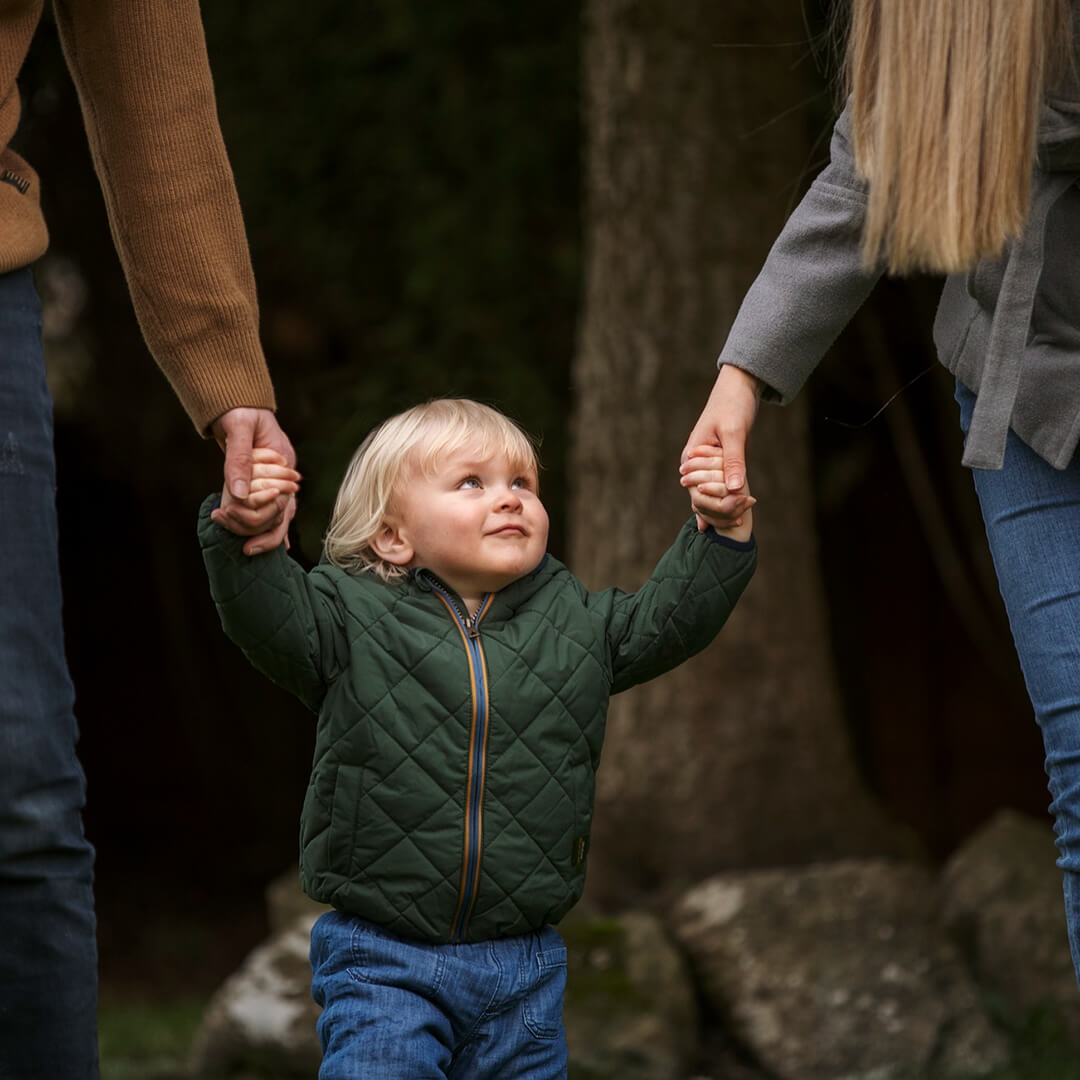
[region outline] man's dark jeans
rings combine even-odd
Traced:
[[[85,780],[74,749],[77,737],[72,688],[64,658],[58,557],[51,399],[45,381],[41,336],[41,312],[30,269],[0,275],[0,1080],[94,1080],[98,1076],[96,1034],[97,959],[92,888],[93,850],[84,837],[81,814],[85,798]]]

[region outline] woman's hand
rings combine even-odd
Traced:
[[[726,364],[721,367],[704,409],[688,439],[681,458],[685,462],[693,448],[708,445],[719,447],[723,458],[724,484],[728,492],[712,509],[710,520],[727,528],[735,528],[746,509],[747,483],[746,446],[750,431],[756,418],[762,387],[756,377],[741,369]],[[705,522],[698,516],[699,529],[705,529]]]
[[[680,468],[680,484],[689,491],[692,509],[697,517],[700,532],[710,523],[717,532],[739,541],[748,541],[752,534],[752,508],[756,501],[744,483],[744,492],[734,496],[735,503],[730,502],[729,492],[724,481],[724,457],[718,447],[711,444],[690,448]],[[727,516],[719,516],[716,509],[725,506],[726,514],[735,516],[734,527],[727,524]]]

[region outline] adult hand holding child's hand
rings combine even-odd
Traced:
[[[722,534],[741,541],[749,540],[752,532],[752,516],[750,511],[756,502],[744,480],[742,490],[737,493],[731,492],[725,481],[724,452],[715,445],[689,446],[684,453],[684,460],[680,466],[680,484],[689,490],[692,509],[696,515],[699,531],[704,531],[709,524]]]
[[[721,478],[726,490],[709,508],[713,516],[709,520],[716,528],[731,529],[746,510],[745,498],[749,493],[747,485],[746,446],[758,409],[762,385],[752,374],[725,363],[720,370],[704,409],[689,436],[681,459],[685,463],[691,454],[704,447],[712,450],[721,456]],[[709,489],[709,495],[718,496],[718,489],[714,486]],[[705,527],[699,514],[699,529]]]
[[[244,545],[245,554],[253,555],[277,546],[283,541],[288,546],[287,530],[296,508],[295,493],[298,489],[299,474],[294,472],[295,453],[288,438],[281,429],[273,412],[267,409],[235,408],[223,414],[214,421],[211,431],[225,453],[225,481],[220,510],[215,512],[214,521],[237,535],[252,537]],[[258,455],[268,452],[280,459],[279,467],[287,467],[293,474],[293,488],[279,485],[275,495],[252,500],[253,469]],[[258,464],[273,465],[273,459],[262,457]],[[286,485],[290,482],[288,478],[280,477]]]
[[[290,466],[284,455],[268,448],[257,448],[252,451],[250,479],[246,499],[236,499],[231,493],[227,484],[223,489],[221,505],[210,514],[213,521],[236,532],[232,526],[239,507],[245,515],[245,522],[260,533],[245,545],[245,553],[253,556],[278,544],[266,542],[267,533],[262,529],[274,528],[274,521],[282,516],[281,504],[283,499],[292,504],[299,489],[300,474]],[[288,540],[286,535],[284,541],[288,547]]]

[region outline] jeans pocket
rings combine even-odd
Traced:
[[[385,986],[394,986],[426,996],[434,995],[440,984],[443,959],[440,947],[400,938],[374,924],[358,918],[351,918],[351,965],[348,973],[357,981]]]
[[[536,952],[533,958],[534,982],[525,996],[523,1004],[523,1020],[526,1027],[535,1038],[549,1040],[557,1039],[563,1031],[563,1007],[567,973],[567,954],[565,946],[558,946]]]

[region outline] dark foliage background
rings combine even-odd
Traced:
[[[363,434],[389,412],[433,394],[467,394],[495,402],[541,438],[555,553],[566,545],[567,431],[582,257],[580,73],[581,5],[575,0],[521,6],[478,0],[432,6],[415,0],[309,1],[300,19],[294,4],[242,1],[203,8],[222,120],[245,212],[262,305],[264,341],[279,392],[281,421],[298,447],[306,482],[296,540],[302,556],[316,559],[328,505],[346,461]],[[98,849],[103,971],[106,981],[213,983],[257,940],[262,930],[262,887],[294,858],[297,811],[310,759],[311,721],[299,706],[255,675],[220,633],[205,588],[192,528],[197,504],[220,480],[220,455],[196,437],[142,346],[108,232],[71,85],[47,20],[24,72],[25,118],[18,143],[42,175],[53,245],[38,274],[49,307],[48,354],[56,402],[66,620],[90,790],[87,828]],[[872,787],[941,857],[999,804],[1045,812],[1041,753],[985,558],[968,478],[962,473],[948,380],[937,369],[921,377],[874,422],[862,424],[890,395],[933,363],[928,336],[936,283],[886,283],[826,361],[813,384],[814,471],[825,580],[853,737]],[[826,128],[830,97],[818,70],[818,93],[803,109],[815,135]],[[792,178],[792,199],[820,162],[808,161],[806,176]],[[800,60],[820,68],[820,43]],[[810,4],[810,32],[820,32],[821,14]]]

